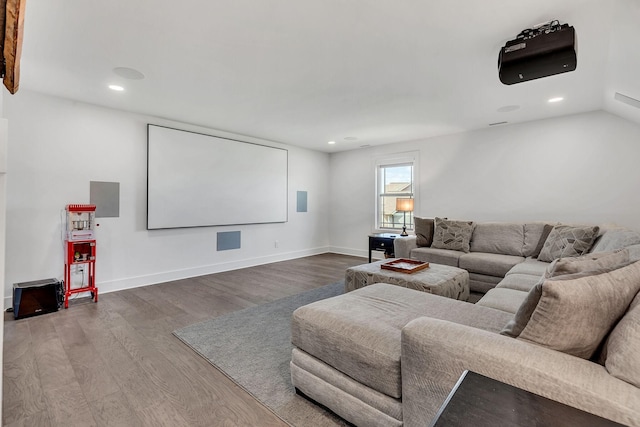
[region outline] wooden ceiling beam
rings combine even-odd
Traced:
[[[5,30],[6,14],[6,6],[7,0],[0,0],[0,65],[2,65],[1,71],[4,76],[4,56],[3,49],[4,45],[5,33],[4,28]]]
[[[4,29],[3,52],[5,65],[4,84],[11,94],[15,94],[19,88],[20,68],[20,60],[22,48],[25,10],[26,0],[0,0],[6,6],[2,7],[4,14]]]

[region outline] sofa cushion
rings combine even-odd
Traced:
[[[595,242],[591,251],[595,253],[600,252],[609,252],[628,247],[633,245],[640,244],[640,232],[622,228],[612,229],[608,230]]]
[[[459,259],[459,267],[467,270],[471,273],[476,273],[493,276],[502,277],[517,264],[522,262],[526,259],[521,256],[508,255],[491,253],[475,252],[471,252],[461,256]]]
[[[504,312],[426,293],[387,284],[374,284],[345,294],[299,307],[292,315],[292,341],[293,345],[359,382],[396,399],[401,397],[401,371],[400,364],[401,342],[401,329],[410,321],[423,315],[491,331],[498,332],[511,315]]]
[[[416,239],[416,243],[418,247],[430,247],[433,241],[434,227],[434,219],[426,218],[414,217]]]
[[[534,275],[540,277],[544,274],[550,263],[545,262],[532,258],[528,258],[523,262],[516,265],[508,272],[506,276],[513,274],[525,274]]]
[[[470,244],[470,251],[497,254],[501,254],[519,256],[523,256],[524,230],[524,225],[517,223],[509,223],[487,222],[485,223],[476,223],[473,232]]]
[[[517,311],[515,316],[505,327],[501,332],[502,334],[514,337],[518,337],[529,322],[532,315],[539,303],[542,293],[542,287],[545,279],[555,278],[562,279],[570,279],[610,271],[624,265],[628,260],[628,254],[623,251],[609,253],[598,255],[592,254],[577,258],[566,258],[560,259],[550,264],[545,264],[548,266],[543,275],[538,280],[536,284],[532,286],[521,306]],[[559,277],[558,274],[564,274]],[[570,271],[571,275],[567,275]]]
[[[640,260],[640,244],[636,244],[638,245],[633,245],[626,248],[626,249],[629,253],[629,257],[630,261],[635,261]]]
[[[550,262],[557,258],[572,257],[583,255],[588,252],[597,236],[599,230],[599,226],[586,226],[578,227],[563,225],[556,225],[549,235],[538,257],[539,260]]]
[[[475,304],[492,308],[510,313],[515,314],[521,305],[523,301],[527,296],[527,292],[506,288],[495,288],[490,290]]]
[[[431,246],[434,248],[454,250],[466,252],[469,252],[470,248],[470,242],[474,226],[473,221],[462,221],[448,220],[436,217],[435,221],[434,238]]]
[[[536,258],[538,257],[549,235],[555,226],[550,224],[544,224],[543,229],[537,244],[529,256]]]
[[[540,276],[536,275],[522,274],[508,274],[495,288],[503,288],[516,290],[526,292],[528,293],[540,280]]]
[[[640,292],[632,302],[627,312],[615,327],[608,338],[605,366],[609,373],[614,376],[635,386],[640,388]]]
[[[536,248],[540,240],[544,229],[545,223],[541,222],[535,222],[533,223],[525,223],[523,226],[524,232],[524,236],[523,255],[527,257],[531,256]]]
[[[614,324],[622,315],[640,289],[640,261],[608,272],[571,279],[562,280],[552,279],[545,280],[541,287],[542,293],[539,301],[529,321],[517,338],[586,359],[591,357]]]
[[[502,278],[490,275],[486,275],[477,273],[469,273],[469,285],[470,291],[474,292],[485,293],[491,289],[495,288],[498,283],[502,280]]]
[[[624,249],[613,252],[609,252],[593,253],[578,257],[557,259],[550,263],[543,276],[548,278],[596,270],[604,268],[612,268],[629,262],[629,251]]]
[[[464,253],[460,251],[456,251],[444,249],[428,248],[415,248],[411,252],[411,257],[421,261],[458,267],[458,260]]]

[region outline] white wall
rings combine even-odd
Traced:
[[[6,221],[6,177],[8,138],[7,120],[4,117],[2,106],[2,101],[4,96],[4,89],[0,89],[0,288],[4,290],[5,284],[5,261]],[[0,371],[4,372],[3,369],[3,347],[4,325],[4,315],[0,315]],[[2,401],[3,389],[3,385],[0,383],[0,401]],[[0,404],[0,420],[2,420],[2,408]]]
[[[21,91],[17,95],[4,98],[4,113],[9,122],[5,307],[10,303],[12,283],[55,277],[62,278],[64,265],[61,232],[61,212],[67,203],[89,203],[89,181],[120,182],[120,218],[99,218],[97,232],[97,282],[101,293],[115,290],[319,253],[328,251],[328,196],[329,155],[317,152],[104,108],[47,96],[27,91]],[[280,224],[253,225],[146,231],[146,125],[151,123],[281,147],[289,149],[289,222]],[[242,249],[216,252],[216,232],[240,230],[242,234]],[[308,213],[296,213],[296,193],[299,189],[308,191]]]
[[[374,230],[374,160],[381,156],[416,150],[420,150],[420,167],[418,173],[419,191],[416,210],[418,216],[444,216],[455,219],[510,221],[543,220],[567,222],[612,223],[640,229],[640,165],[640,126],[611,114],[600,111],[553,119],[505,126],[412,142],[388,145],[332,154],[331,161],[331,243],[333,251],[364,256],[368,245],[366,236]]]

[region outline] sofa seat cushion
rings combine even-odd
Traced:
[[[512,274],[526,274],[541,277],[545,272],[550,263],[541,261],[533,258],[526,258],[524,262],[515,265],[505,276],[505,277]]]
[[[492,308],[510,313],[515,314],[528,294],[527,292],[508,288],[495,288],[488,291],[476,304],[479,305]]]
[[[516,290],[525,292],[529,292],[540,280],[541,276],[536,275],[522,274],[508,274],[495,288],[503,288]]]
[[[467,270],[471,273],[476,273],[491,276],[504,277],[515,265],[523,262],[525,258],[521,256],[476,252],[472,252],[467,254],[462,255],[459,260],[459,267]]]
[[[375,284],[342,295],[313,303],[299,308],[292,315],[292,342],[294,346],[370,388],[395,398],[401,398],[401,371],[400,366],[401,330],[410,321],[423,316],[446,320],[495,332],[499,332],[512,315],[501,311],[464,302],[387,284]]]
[[[465,252],[443,249],[420,247],[411,251],[411,257],[421,261],[458,267],[458,260]]]
[[[485,293],[489,290],[495,288],[498,283],[502,280],[502,277],[493,276],[475,273],[469,273],[469,285],[470,291],[474,292]]]
[[[471,252],[483,252],[487,253],[523,256],[524,232],[524,225],[520,223],[511,223],[487,222],[485,223],[476,223],[473,233],[470,248]]]

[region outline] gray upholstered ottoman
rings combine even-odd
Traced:
[[[386,283],[460,300],[466,301],[469,296],[469,275],[466,270],[455,267],[437,264],[430,264],[429,268],[409,274],[382,269],[381,265],[391,260],[385,260],[348,268],[345,274],[345,293],[376,283]]]

